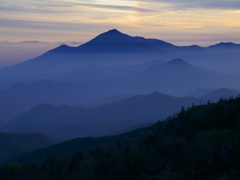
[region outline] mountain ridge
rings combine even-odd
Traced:
[[[175,97],[156,92],[144,95],[137,95],[109,104],[98,107],[88,108],[81,108],[74,106],[70,106],[64,105],[60,106],[56,106],[48,104],[39,105],[11,120],[9,125],[2,129],[5,132],[16,132],[20,133],[27,132],[42,132],[50,136],[57,137],[61,136],[60,139],[68,139],[76,137],[91,136],[97,136],[111,134],[145,123],[150,123],[167,117],[180,110],[181,106],[189,106],[193,103],[196,103],[196,99],[187,97],[185,98]]]
[[[219,42],[221,43],[216,43],[218,44],[208,46],[208,48],[240,48],[240,44],[238,44],[231,42]]]
[[[113,29],[99,35],[87,42],[77,47],[73,47],[65,45],[61,45],[35,58],[25,61],[21,63],[0,69],[0,76],[8,78],[12,77],[21,76],[25,77],[32,76],[39,76],[44,73],[68,71],[77,67],[82,67],[88,65],[108,63],[115,64],[122,64],[134,62],[146,62],[149,58],[154,58],[161,56],[163,60],[164,58],[173,59],[179,57],[183,58],[181,54],[192,52],[199,54],[205,54],[209,58],[209,51],[205,51],[205,49],[214,49],[219,48],[204,48],[196,45],[186,46],[176,46],[168,42],[156,39],[147,39],[143,37],[136,36],[132,36],[123,33],[115,29]],[[231,46],[235,43],[228,44],[226,42],[225,46]]]

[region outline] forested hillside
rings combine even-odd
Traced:
[[[0,179],[79,179],[84,179],[108,180],[112,179],[121,180],[173,180],[188,179],[201,180],[206,179],[215,180],[240,179],[240,168],[239,164],[240,156],[240,98],[235,99],[221,100],[217,103],[209,103],[197,106],[194,105],[187,109],[182,108],[180,112],[174,116],[168,118],[164,121],[158,122],[152,126],[116,136],[90,139],[82,138],[72,140],[30,153],[24,155],[15,159],[10,159],[15,163],[10,163],[0,169]],[[30,163],[23,163],[40,154],[44,155],[38,162]],[[52,153],[54,148],[55,155]]]
[[[54,140],[51,139],[45,135],[41,133],[34,133],[22,134],[18,134],[4,133],[0,132],[0,162],[6,158],[11,156],[14,155],[20,154],[26,152],[32,151],[37,149],[49,146],[55,143]]]

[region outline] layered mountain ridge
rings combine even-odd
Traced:
[[[42,132],[51,137],[56,137],[62,139],[70,139],[78,137],[93,136],[99,136],[113,134],[119,132],[124,132],[124,130],[131,128],[138,127],[142,124],[149,124],[168,117],[180,111],[181,107],[188,107],[202,103],[207,103],[210,99],[210,102],[215,102],[222,98],[236,97],[239,93],[233,90],[228,89],[219,89],[206,94],[200,98],[188,97],[177,97],[171,96],[157,92],[154,92],[150,94],[130,96],[97,107],[84,107],[64,105],[57,106],[49,104],[42,104],[34,107],[28,111],[10,120],[8,124],[3,128],[1,128],[1,131],[15,133],[21,133]]]
[[[180,57],[184,55],[184,57],[188,57],[189,52],[195,52],[197,57],[199,54],[206,54],[208,57],[212,47],[218,48],[227,47],[227,49],[234,47],[234,49],[240,47],[240,45],[232,43],[222,43],[204,48],[196,45],[190,46],[176,46],[170,43],[156,39],[146,39],[142,37],[135,37],[122,33],[115,29],[113,29],[99,35],[88,42],[77,47],[71,47],[66,45],[62,45],[43,54],[43,55],[16,65],[1,69],[0,74],[3,77],[8,77],[32,75],[38,75],[49,72],[56,72],[69,70],[78,66],[80,67],[92,64],[103,64],[107,62],[109,64],[120,64],[136,62],[146,62],[147,58],[155,58],[159,56],[172,59],[177,58],[176,55]],[[38,69],[34,69],[37,65]],[[119,54],[117,55],[110,55],[112,54]],[[209,51],[205,50],[209,49]]]

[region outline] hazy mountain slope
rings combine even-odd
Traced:
[[[239,96],[240,93],[234,90],[225,88],[220,88],[222,89],[217,89],[213,91],[202,96],[201,95],[201,99],[205,100],[205,101],[209,100],[213,102],[215,102],[219,100],[221,98],[225,99],[225,98],[229,99],[227,98],[237,98],[235,97]]]
[[[175,46],[171,44],[160,40],[154,39],[146,39],[142,37],[133,37],[126,34],[124,34],[115,29],[114,29],[101,34],[88,42],[76,48],[77,49],[73,52],[108,52],[131,52],[154,51],[158,51],[165,50],[165,48],[172,48]]]
[[[181,96],[194,89],[201,88],[211,88],[215,89],[221,87],[237,88],[239,86],[237,82],[239,80],[237,77],[214,72],[209,70],[207,71],[203,70],[181,59],[174,59],[163,63],[156,61],[156,63],[152,62],[129,66],[100,67],[94,67],[84,68],[75,73],[70,76],[63,77],[64,80],[79,80],[84,81],[84,78],[89,80],[91,79],[100,80],[93,82],[97,84],[98,89],[101,89],[109,94],[115,95],[124,93],[129,94],[145,94],[150,93],[156,90],[166,94],[170,94],[174,96]]]
[[[179,58],[178,59],[174,59],[159,65],[154,65],[145,70],[149,75],[156,76],[164,76],[178,78],[181,80],[187,79],[185,80],[187,81],[188,76],[194,76],[194,79],[199,80],[196,78],[200,78],[202,76],[203,76],[202,78],[206,78],[204,77],[208,75],[203,71],[194,66]]]
[[[240,49],[240,44],[236,44],[231,42],[222,42],[214,45],[212,45],[207,48],[211,49],[215,49],[219,48],[226,49],[230,49],[235,48]]]
[[[26,106],[28,108],[39,104],[46,103],[57,104],[55,105],[64,104],[68,104],[70,105],[75,104],[75,105],[88,102],[94,102],[95,100],[94,93],[98,92],[96,91],[98,90],[94,90],[94,87],[86,83],[82,83],[78,82],[79,83],[67,82],[57,82],[49,80],[42,80],[44,81],[39,81],[35,83],[28,83],[16,84],[8,88],[1,91],[0,94],[1,94],[6,97],[10,97],[16,101],[16,102],[20,102],[23,103],[22,106]],[[89,97],[85,98],[86,95],[92,95],[92,99]]]
[[[13,101],[15,100],[10,97],[8,97],[4,96],[1,92],[0,95],[1,93],[0,98],[0,126],[4,124],[6,120],[7,121],[10,118],[12,118],[17,115],[25,111],[26,109],[20,105],[22,104],[18,102]]]
[[[166,61],[160,60],[152,60],[150,61],[141,63],[141,62],[135,63],[128,65],[92,65],[80,68],[77,68],[67,72],[58,75],[58,77],[48,77],[59,81],[74,81],[79,82],[77,81],[96,80],[103,80],[110,79],[119,78],[123,77],[130,78],[134,76],[138,76],[138,72],[151,66],[164,63]],[[130,56],[126,58],[132,59],[131,55],[128,55]]]
[[[213,82],[217,80],[217,77],[209,73],[207,73],[181,59],[174,59],[162,64],[157,65],[153,65],[153,66],[146,69],[142,72],[142,79],[152,84],[145,85],[145,87],[152,86],[162,92],[176,95],[180,96],[185,93],[194,89],[201,87],[208,87],[215,86],[217,85]]]
[[[209,71],[202,70],[181,59],[174,59],[163,63],[162,61],[151,61],[147,63],[140,63],[129,66],[89,66],[84,68],[76,69],[72,72],[66,73],[61,77],[55,78],[57,80],[45,80],[34,83],[22,83],[16,84],[6,89],[0,90],[0,97],[3,101],[0,101],[0,109],[2,109],[0,115],[1,119],[8,117],[12,117],[17,114],[28,110],[34,106],[45,103],[48,103],[56,105],[66,104],[71,105],[88,105],[106,97],[115,96],[119,94],[146,94],[157,91],[175,96],[181,96],[194,89],[201,88],[210,88],[215,89],[220,87],[235,88],[239,88],[238,79],[237,77],[225,75]],[[65,82],[67,81],[75,81],[73,82]]]
[[[42,55],[31,60],[26,61],[22,63],[9,67],[0,70],[1,77],[9,78],[16,76],[22,76],[22,78],[29,76],[38,76],[45,73],[50,72],[57,72],[66,71],[78,67],[82,67],[87,65],[96,64],[131,64],[131,62],[138,62],[147,61],[153,58],[157,58],[158,57],[150,52],[154,51],[158,53],[159,48],[171,48],[175,45],[159,40],[153,39],[147,39],[140,37],[133,37],[122,33],[116,30],[111,30],[101,34],[95,38],[84,44],[78,47],[70,47],[66,45],[62,45],[54,49],[49,51]],[[142,53],[146,52],[147,54]]]
[[[71,179],[87,178],[90,179],[115,179],[119,180],[124,179],[128,180],[137,179],[194,179],[198,180],[207,179],[240,179],[239,167],[240,149],[239,151],[240,139],[240,135],[238,123],[239,108],[240,102],[240,98],[236,99],[222,100],[217,103],[208,103],[207,105],[193,106],[187,110],[183,109],[176,115],[151,126],[115,136],[95,138],[80,138],[58,144],[10,159],[4,162],[18,162],[4,166],[1,170],[0,178],[4,178],[15,177],[27,179],[45,179],[49,178],[58,179],[62,178]],[[32,161],[36,163],[26,164]]]
[[[171,58],[176,58],[178,57],[185,60],[189,62],[195,66],[203,67],[218,72],[226,74],[239,75],[239,68],[240,62],[239,64],[240,52],[240,46],[239,44],[229,43],[220,43],[209,47],[197,49],[194,50],[189,47],[183,49],[179,48],[177,50],[173,51],[174,55],[175,56]]]
[[[49,103],[57,105],[65,104],[74,105],[78,105],[92,103],[106,96],[106,94],[102,94],[100,89],[99,90],[93,85],[86,83],[60,82],[56,82],[49,80],[42,80],[44,81],[39,81],[35,83],[22,83],[16,84],[6,89],[0,90],[0,120],[4,120],[6,118],[12,117],[28,110],[34,106],[45,103]]]
[[[239,56],[239,52],[238,45],[231,43],[227,43],[213,46],[216,48],[207,47],[209,48],[203,48],[196,45],[192,46],[177,46],[161,40],[153,39],[146,39],[142,37],[134,37],[122,33],[114,29],[99,35],[88,42],[78,47],[70,47],[66,45],[62,45],[45,53],[38,57],[10,67],[5,68],[0,70],[0,77],[4,77],[3,79],[16,77],[19,76],[19,79],[24,79],[34,78],[33,76],[38,76],[39,79],[44,73],[62,72],[77,68],[78,67],[83,67],[87,65],[126,64],[145,62],[158,59],[168,59],[180,57],[195,64],[199,64],[204,67],[208,67],[214,63],[217,58],[220,61],[225,60],[224,64],[228,63],[229,56],[235,61]],[[223,44],[225,49],[232,50],[231,55],[222,48]]]
[[[184,97],[193,97],[200,98],[200,97],[205,95],[213,91],[214,91],[214,89],[202,88],[197,88],[199,89],[195,89],[185,94]]]
[[[25,134],[14,134],[4,133],[0,132],[0,160],[2,160],[7,157],[25,152],[31,151],[48,146],[49,146],[55,143],[55,142],[43,134],[39,133]]]
[[[125,99],[131,97],[131,95],[127,94],[120,94],[112,97],[104,98],[90,105],[91,106],[100,106],[109,104],[115,102],[119,101],[123,99]]]
[[[153,127],[149,125],[149,127],[140,128],[136,130],[119,135],[110,136],[96,137],[88,137],[78,138],[67,141],[49,146],[49,147],[39,149],[29,153],[16,156],[7,160],[7,162],[11,162],[13,160],[22,163],[37,161],[39,161],[43,160],[48,157],[55,156],[67,155],[73,153],[83,150],[90,148],[88,149],[95,149],[96,146],[106,145],[110,145],[110,144],[119,142],[122,143],[130,143],[140,141],[144,136],[152,131]]]
[[[145,123],[153,122],[167,117],[179,111],[182,106],[190,106],[194,103],[199,102],[194,98],[180,98],[169,96],[157,92],[146,95],[138,95],[104,106],[93,108],[81,108],[74,106],[55,106],[47,104],[37,106],[13,119],[7,127],[3,128],[4,132],[42,132],[48,135],[62,138],[63,139],[70,139],[75,137],[107,135],[113,133]]]

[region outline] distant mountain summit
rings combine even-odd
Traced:
[[[66,45],[62,45],[44,54],[61,53],[69,53],[73,54],[78,53],[120,53],[130,52],[134,53],[139,52],[170,52],[175,50],[184,51],[199,51],[205,49],[197,45],[187,46],[176,46],[170,43],[161,40],[155,39],[149,39],[142,37],[136,36],[132,36],[123,33],[116,29],[112,29],[97,36],[91,40],[77,47],[70,47]],[[221,42],[221,43],[214,45],[208,47],[208,49],[219,49],[224,48],[228,49],[232,48],[234,49],[240,47],[240,44],[236,44],[231,42]]]
[[[165,63],[165,66],[179,66],[177,67],[182,66],[180,67],[188,66],[192,66],[193,68],[193,66],[189,64],[189,63],[182,59],[178,58],[171,60]]]
[[[155,86],[155,89],[161,89],[161,92],[172,94],[173,94],[176,88],[179,94],[179,95],[192,89],[195,89],[199,87],[204,87],[211,81],[213,77],[209,75],[209,74],[181,59],[174,59],[169,61],[162,64],[160,64],[154,65],[144,70],[143,75],[144,73],[143,79],[151,79],[156,81],[151,85]]]
[[[146,39],[142,37],[136,36],[134,37],[123,33],[115,29],[113,29],[99,35],[85,44],[96,44],[101,43],[99,44],[106,43],[112,43],[116,44],[123,43],[146,43],[154,45],[153,44],[155,43],[159,45],[170,46],[175,46],[171,44],[160,40],[154,39]]]
[[[67,45],[63,44],[64,45],[61,45],[58,47],[52,50],[51,50],[47,52],[56,53],[64,53],[71,52],[75,50],[75,47],[71,47]]]
[[[93,39],[86,43],[87,44],[109,43],[129,43],[132,39],[132,37],[126,34],[124,34],[119,31],[115,29],[111,30],[110,30],[99,35]]]
[[[223,42],[213,45],[209,46],[209,48],[240,48],[240,44],[236,44],[231,42]]]
[[[187,71],[191,71],[191,73],[197,72],[201,71],[200,70],[187,62],[182,59],[178,58],[169,61],[162,64],[155,65],[151,66],[148,70],[150,72],[161,72],[169,73],[173,72],[177,73],[178,70],[179,72],[180,70],[181,74]]]
[[[175,47],[175,46],[171,44],[161,40],[153,39],[144,39],[146,38],[135,36],[137,37],[130,36],[119,31],[115,29],[113,29],[99,35],[93,39],[86,43],[76,48],[75,52],[123,52],[140,51],[144,51],[155,50],[152,48],[164,48]]]
[[[125,34],[121,32],[116,29],[112,29],[97,36],[91,40],[77,47],[70,47],[66,45],[62,45],[48,52],[51,53],[83,53],[88,52],[90,53],[95,52],[99,53],[104,52],[104,53],[109,52],[107,53],[118,52],[137,52],[154,51],[158,51],[162,49],[160,48],[171,48],[176,47],[172,44],[164,41],[155,39],[148,39],[141,37],[137,36],[135,37]]]

